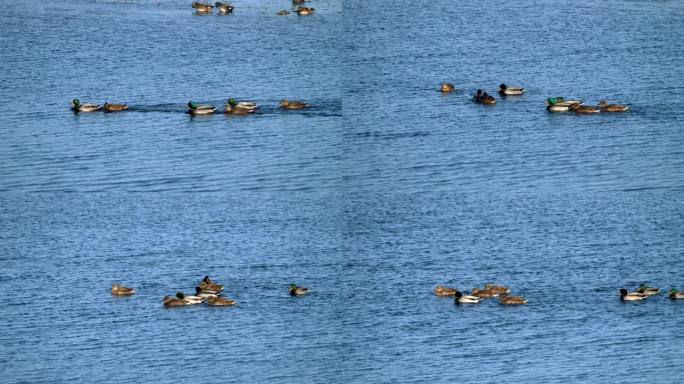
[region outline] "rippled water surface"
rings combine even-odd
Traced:
[[[236,0],[234,15],[195,15],[188,1],[25,1],[4,3],[0,21],[0,256],[0,289],[6,294],[0,305],[0,382],[283,382],[680,383],[684,381],[683,304],[658,296],[641,303],[621,303],[616,294],[619,287],[635,288],[639,283],[684,289],[684,117],[684,3],[677,1],[528,2],[500,1],[312,1],[314,16],[275,16],[278,9],[291,9],[291,1]],[[505,284],[530,301],[525,307],[504,307],[493,301],[460,307],[431,293],[437,283],[469,290],[486,282]],[[206,273],[223,284],[237,307],[162,309],[161,298],[181,290],[190,292]],[[596,104],[601,98],[631,106],[629,113],[588,116],[546,113],[544,99],[561,95]],[[229,97],[258,102],[256,115],[188,117],[184,105],[189,100],[220,105]],[[524,97],[499,99],[495,107],[476,106],[469,98],[479,87],[493,94],[501,81],[529,89]],[[85,102],[125,102],[131,106],[125,113],[73,115],[67,105],[74,96]],[[285,112],[276,106],[281,98],[305,100],[311,109]],[[107,290],[115,281],[136,288],[136,296],[113,298]],[[289,298],[286,285],[293,281],[312,288],[307,297]],[[457,92],[443,96],[437,91],[442,80],[456,84]]]

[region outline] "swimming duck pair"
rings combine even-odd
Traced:
[[[196,11],[198,13],[211,13],[214,6],[207,3],[193,2],[192,6]],[[228,3],[216,2],[215,5],[218,11],[223,14],[231,13],[234,7]]]
[[[93,103],[81,103],[79,99],[73,99],[70,103],[72,110],[77,113],[84,112],[94,112],[102,110],[107,113],[112,112],[117,112],[122,111],[128,109],[128,106],[125,104],[117,104],[105,102],[103,106]]]
[[[486,105],[495,105],[496,101],[494,97],[490,95],[486,92],[484,92],[480,89],[479,88],[473,98],[473,100],[477,103],[478,103]]]
[[[583,105],[582,101],[576,100],[566,100],[562,97],[557,97],[553,98],[548,98],[546,102],[548,111],[553,112],[563,112],[572,111],[578,114],[594,114],[602,112],[625,112],[629,110],[630,107],[616,104],[607,104],[606,100],[601,100],[597,106],[595,107]]]
[[[625,301],[640,301],[646,299],[647,297],[656,295],[660,293],[660,289],[658,288],[646,286],[645,284],[641,284],[636,291],[632,292],[628,292],[625,288],[621,288],[619,292],[620,292],[620,300]]]
[[[489,297],[499,296],[499,303],[505,305],[521,305],[529,303],[524,297],[510,295],[507,293],[501,293],[500,295],[498,294]],[[462,295],[461,292],[456,291],[454,303],[457,304],[479,304],[485,298],[480,296],[472,295]]]

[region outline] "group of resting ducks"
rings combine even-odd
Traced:
[[[79,99],[73,99],[71,102],[71,108],[75,113],[86,112],[94,112],[104,110],[104,112],[119,112],[128,109],[128,105],[124,104],[112,104],[107,102],[103,105],[92,103],[81,103]],[[229,98],[224,105],[224,114],[244,115],[256,112],[257,103],[246,101],[237,102],[234,98]],[[197,104],[191,101],[186,104],[188,108],[187,112],[192,115],[202,115],[213,114],[216,109],[215,106],[208,104]],[[310,105],[300,101],[293,101],[286,99],[282,99],[279,104],[280,108],[293,110],[306,108]]]
[[[162,300],[163,306],[167,308],[172,307],[192,306],[206,302],[210,306],[219,306],[223,307],[235,305],[236,301],[226,298],[220,297],[224,289],[223,285],[217,283],[211,280],[209,276],[205,276],[196,287],[194,295],[187,295],[180,291],[176,293],[175,297],[165,296]],[[130,296],[135,293],[135,289],[116,284],[111,286],[111,293],[116,296]],[[299,296],[307,294],[309,290],[292,283],[289,287],[288,291],[291,296]]]
[[[498,286],[490,284],[485,284],[484,289],[473,288],[470,295],[463,295],[458,289],[446,287],[439,285],[434,289],[434,295],[442,297],[454,297],[454,304],[478,304],[485,299],[499,297],[499,304],[510,305],[518,305],[527,304],[528,301],[522,297],[518,296],[509,295],[510,289],[504,286]]]
[[[609,104],[604,100],[600,100],[597,106],[592,106],[584,105],[582,101],[578,100],[567,100],[562,97],[555,97],[546,99],[547,110],[550,112],[565,112],[572,111],[578,114],[593,114],[603,112],[625,112],[629,110],[628,106],[613,104]],[[510,87],[503,83],[499,87],[498,93],[503,97],[512,96],[520,96],[524,94],[527,89],[519,87]],[[477,103],[487,105],[496,105],[496,99],[491,95],[478,89],[472,99]],[[450,83],[442,83],[439,90],[443,93],[448,93],[456,91],[454,85]]]
[[[220,14],[227,14],[232,13],[234,8],[231,4],[219,2],[217,1],[214,6],[206,2],[202,3],[198,2],[192,2],[192,8],[194,8],[197,13],[206,14],[211,13],[214,7],[216,7]],[[295,12],[299,15],[310,15],[314,13],[315,8],[309,7],[299,6]],[[290,12],[286,10],[281,10],[276,14],[281,16],[290,14]],[[306,0],[292,0],[293,5],[303,4]]]
[[[632,292],[628,292],[625,288],[620,289],[620,300],[625,301],[640,301],[646,299],[647,297],[654,296],[660,293],[661,291],[659,288],[651,287],[641,284],[636,291]],[[684,299],[684,292],[680,292],[675,288],[670,288],[668,295],[668,299]]]

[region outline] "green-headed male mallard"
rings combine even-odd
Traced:
[[[660,289],[658,288],[651,287],[647,286],[644,284],[640,284],[640,285],[636,291],[636,292],[646,296],[651,296],[656,295],[660,293]]]
[[[668,297],[668,298],[673,299],[684,299],[684,292],[679,292],[676,288],[672,288],[669,290]]]
[[[479,304],[482,299],[482,298],[477,297],[469,295],[463,295],[460,291],[456,290],[454,297],[455,297],[454,302],[456,304]]]
[[[188,107],[188,113],[192,115],[205,115],[214,113],[215,109],[217,108],[212,105],[207,104],[205,105],[199,105],[191,101],[189,101],[187,105]]]
[[[646,297],[644,294],[636,292],[628,292],[625,288],[621,288],[619,292],[620,292],[620,300],[625,301],[640,301],[645,299]]]
[[[295,296],[304,295],[308,293],[309,289],[307,288],[297,286],[295,283],[291,283],[289,287],[289,293],[291,296]]]
[[[256,103],[250,102],[236,102],[233,98],[229,98],[226,102],[224,106],[224,113],[228,114],[243,115],[253,113],[255,112],[257,106]]]
[[[523,94],[526,90],[526,89],[519,87],[508,87],[506,84],[502,83],[501,85],[500,83],[499,91],[498,91],[501,96],[508,96],[523,95]]]
[[[82,104],[81,103],[79,99],[74,99],[70,102],[71,108],[74,112],[93,112],[101,110],[102,107],[100,105],[92,103],[88,103]]]

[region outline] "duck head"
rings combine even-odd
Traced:
[[[462,296],[462,294],[461,292],[457,290],[454,295],[455,297],[454,303],[457,304],[459,304],[459,300]]]
[[[71,101],[73,107],[77,107],[76,108],[80,106],[81,104],[79,99],[76,98]]]
[[[626,289],[625,288],[621,288],[619,292],[620,292],[620,294],[621,298],[627,295],[628,293]]]
[[[501,83],[503,84],[500,84],[500,89],[502,90],[506,90],[507,88],[507,87],[505,83]]]
[[[178,291],[176,294],[176,297],[179,299],[183,300],[185,296],[183,292]]]
[[[190,110],[194,110],[198,107],[197,106],[193,101],[189,101],[187,104],[187,105]]]

